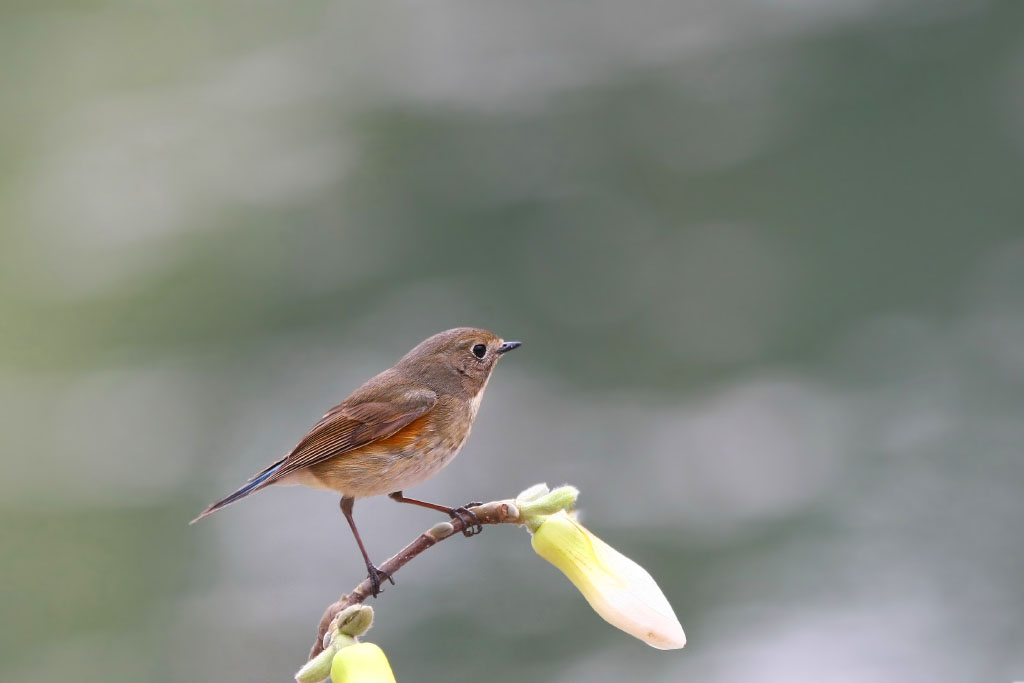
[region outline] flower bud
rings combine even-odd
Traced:
[[[295,678],[298,683],[315,683],[325,680],[331,673],[332,662],[338,648],[331,643],[323,650],[317,656],[310,660],[295,674]]]
[[[361,604],[357,604],[348,607],[335,617],[335,627],[338,633],[353,637],[363,635],[372,625],[374,617],[374,612],[371,606]]]
[[[534,485],[523,491],[516,497],[516,501],[520,506],[525,503],[532,501],[548,493],[550,490],[545,483],[540,483]]]
[[[540,519],[532,538],[532,546],[538,554],[561,570],[576,586],[598,614],[611,624],[658,649],[674,649],[683,647],[686,641],[684,632],[669,603],[652,577],[640,566],[599,539],[563,510]]]
[[[553,514],[573,506],[579,494],[579,490],[572,486],[565,485],[528,500],[517,500],[522,515],[527,525],[533,530],[541,523],[542,519],[530,519]]]
[[[332,683],[397,683],[384,652],[377,645],[370,643],[358,643],[340,649],[334,657],[330,671]]]

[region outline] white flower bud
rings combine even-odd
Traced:
[[[685,646],[685,634],[669,603],[655,581],[646,570],[599,539],[563,510],[540,520],[532,539],[532,546],[538,554],[561,570],[581,592],[595,611],[609,623],[659,649],[676,649]]]

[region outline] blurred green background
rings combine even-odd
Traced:
[[[651,570],[674,605],[691,641],[684,652],[657,652],[605,625],[515,528],[497,528],[422,556],[379,601],[373,640],[387,649],[399,681],[931,681],[996,681],[1024,679],[1024,4],[1014,0],[745,0],[638,2],[439,0],[431,2],[14,0],[0,8],[0,520],[0,678],[13,681],[287,681],[304,659],[322,609],[363,575],[362,563],[332,495],[293,488],[271,489],[190,529],[188,519],[291,447],[323,411],[429,334],[456,325],[478,325],[526,343],[498,369],[469,444],[449,469],[413,493],[450,504],[509,496],[538,481],[578,485],[587,526]],[[355,507],[373,556],[383,559],[437,518],[377,498]]]

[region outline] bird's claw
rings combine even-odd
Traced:
[[[462,532],[464,536],[469,537],[482,532],[483,526],[476,514],[468,508],[482,505],[482,502],[470,502],[463,506],[450,509],[448,514],[453,518],[459,518],[463,525]]]
[[[384,591],[381,587],[382,579],[390,581],[392,585],[396,584],[389,573],[371,564],[367,566],[368,576],[371,586],[371,595],[375,598]]]

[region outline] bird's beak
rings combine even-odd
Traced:
[[[518,341],[510,341],[508,342],[504,342],[497,350],[497,354],[503,354],[520,346],[521,346],[522,342]]]

